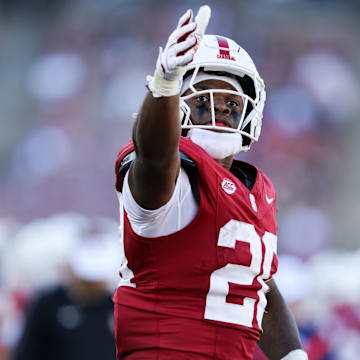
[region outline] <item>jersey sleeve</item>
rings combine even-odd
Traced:
[[[121,149],[117,157],[115,164],[115,177],[116,175],[115,187],[118,192],[122,192],[122,188],[124,177],[126,173],[125,168],[124,171],[120,171],[125,167],[124,161],[127,156],[134,151],[133,141],[130,141],[126,146]]]
[[[180,230],[188,225],[197,214],[198,206],[191,191],[191,187],[187,173],[181,167],[172,196],[169,201],[158,209],[150,210],[142,208],[135,200],[132,195],[128,182],[128,171],[125,175],[122,188],[122,197],[125,210],[133,231],[138,235],[153,238],[161,236],[165,236]]]

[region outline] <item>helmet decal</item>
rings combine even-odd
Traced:
[[[227,59],[235,61],[235,57],[231,56],[230,57],[229,46],[227,39],[221,36],[216,36],[219,46],[219,53],[217,57],[220,58]]]

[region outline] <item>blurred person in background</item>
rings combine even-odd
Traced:
[[[63,283],[37,292],[29,302],[26,312],[25,323],[19,342],[15,348],[14,355],[14,360],[65,360],[93,359],[112,360],[115,356],[115,347],[113,333],[113,306],[109,284],[109,279],[113,274],[114,247],[108,242],[102,240],[100,236],[92,234],[86,238],[79,240],[71,247],[64,272],[65,276]]]
[[[307,299],[311,298],[312,294],[312,286],[314,286],[314,279],[312,279],[309,269],[309,265],[296,256],[282,254],[279,258],[279,269],[275,276],[278,286],[295,317],[298,325],[301,338],[305,349],[308,354],[310,360],[334,360],[339,359],[333,346],[327,330],[327,324],[314,318],[309,310],[307,303]],[[325,308],[325,303],[322,304]]]
[[[305,346],[312,347],[314,351],[325,348],[319,342],[319,337],[329,345],[334,351],[336,360],[350,360],[359,358],[360,348],[360,282],[356,274],[360,274],[360,250],[351,252],[335,250],[330,250],[314,255],[306,264],[308,269],[306,269],[312,284],[310,296],[301,300],[306,306],[299,307],[300,329],[304,329],[303,333],[304,335]]]
[[[123,256],[120,285],[115,292],[115,334],[118,359],[251,359],[257,340],[270,360],[306,360],[308,355],[303,351],[295,322],[272,278],[277,269],[276,242],[276,194],[273,186],[264,173],[249,164],[232,159],[239,151],[247,151],[260,134],[262,115],[265,99],[264,84],[248,54],[232,40],[221,36],[204,35],[210,16],[210,7],[202,6],[193,22],[192,10],[188,10],[180,19],[177,27],[170,36],[165,48],[160,50],[154,77],[148,77],[148,91],[133,129],[133,142],[120,151],[116,164],[116,186],[120,203],[120,228],[123,233]],[[179,102],[181,111],[183,135],[188,137],[181,137]]]
[[[20,292],[16,291],[11,291],[7,286],[8,274],[5,269],[5,265],[9,250],[14,239],[21,226],[15,219],[6,217],[2,219],[0,216],[0,360],[7,360],[9,357],[10,349],[13,345],[16,338],[18,327],[16,326],[17,320],[21,318],[22,308],[24,298]]]
[[[320,321],[312,312],[307,303],[308,299],[312,299],[312,293],[311,289],[314,281],[311,277],[307,263],[303,262],[299,257],[292,255],[279,255],[279,267],[277,273],[274,275],[277,285],[289,307],[294,315],[297,322],[302,342],[310,360],[341,360],[332,342],[328,327],[330,319]],[[254,356],[253,360],[266,360],[268,359],[264,354],[259,347],[257,347]],[[323,301],[322,307],[328,306]]]

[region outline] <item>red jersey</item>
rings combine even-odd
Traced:
[[[252,359],[255,344],[260,335],[262,318],[266,304],[265,294],[268,288],[265,281],[271,278],[277,267],[275,189],[267,177],[259,169],[251,191],[229,171],[215,161],[201,148],[186,138],[180,138],[180,150],[195,162],[197,167],[197,182],[200,195],[200,203],[198,213],[190,224],[178,232],[157,238],[145,238],[134,233],[123,209],[123,262],[120,274],[122,280],[113,297],[115,304],[115,334],[118,359],[155,359],[159,360],[190,359],[234,359],[243,360]],[[134,149],[130,142],[119,154],[116,165],[117,180],[116,189],[121,192],[123,179],[118,170],[122,159]]]

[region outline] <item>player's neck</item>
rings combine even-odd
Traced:
[[[223,159],[215,159],[216,163],[217,162],[224,167],[229,170],[230,170],[231,167],[233,162],[233,156],[231,155]]]

